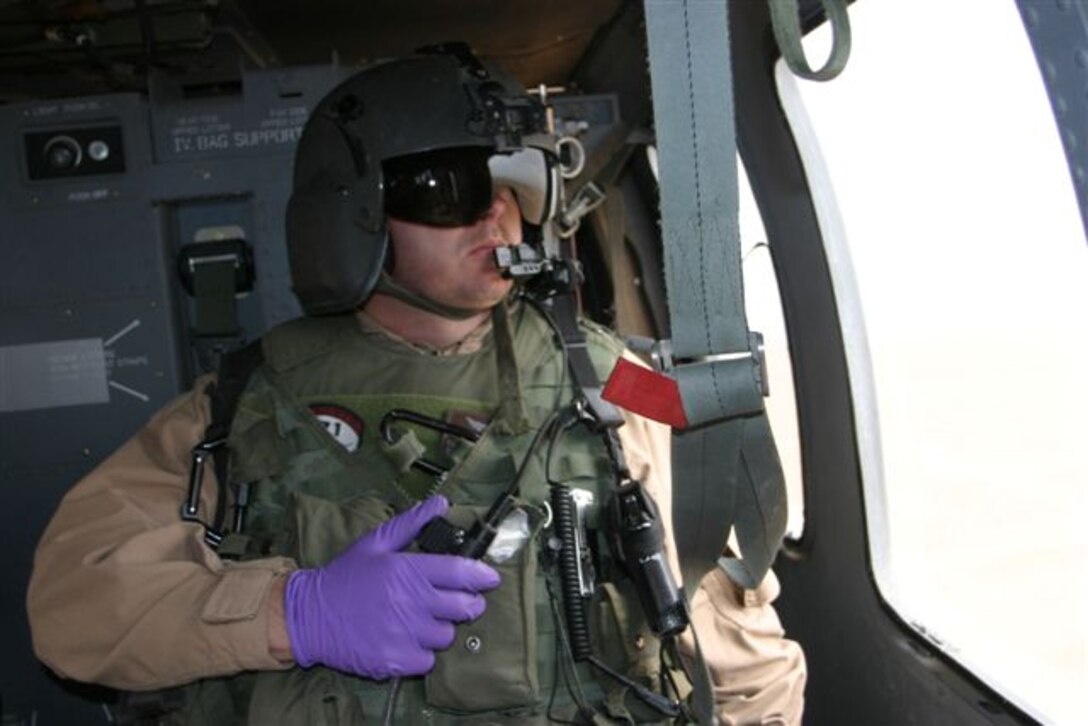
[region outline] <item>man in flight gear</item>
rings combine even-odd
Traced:
[[[35,651],[59,675],[122,689],[118,719],[151,723],[663,723],[695,720],[692,668],[710,668],[713,710],[722,723],[800,723],[805,675],[803,655],[783,634],[770,602],[778,592],[773,573],[758,590],[744,592],[717,570],[705,578],[689,609],[678,592],[670,523],[669,429],[626,412],[604,412],[586,377],[605,376],[623,351],[614,335],[565,313],[559,298],[573,286],[570,267],[542,251],[559,196],[556,151],[543,108],[506,75],[480,62],[462,47],[448,47],[366,68],[330,92],[314,111],[300,140],[287,219],[293,286],[307,315],[273,330],[238,358],[250,361],[201,380],[68,493],[40,541],[28,601]],[[698,634],[705,665],[694,654],[692,629]]]

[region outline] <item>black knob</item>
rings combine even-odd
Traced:
[[[68,136],[57,136],[50,139],[44,146],[43,154],[47,165],[54,171],[65,171],[78,167],[82,160],[82,148],[76,140]]]

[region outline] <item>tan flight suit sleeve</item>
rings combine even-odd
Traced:
[[[67,493],[46,529],[36,551],[27,604],[35,652],[42,661],[63,677],[129,690],[155,689],[250,669],[267,670],[287,667],[268,654],[267,602],[272,581],[296,567],[292,561],[278,557],[237,564],[222,561],[203,543],[201,526],[180,521],[179,512],[188,485],[190,450],[202,438],[209,416],[203,378],[192,391],[164,408],[137,434]],[[200,514],[214,510],[216,483],[211,463],[206,467]]]
[[[757,590],[745,590],[734,584],[720,568],[715,568],[702,581],[691,602],[692,618],[713,683],[716,713],[722,724],[800,724],[804,705],[804,690],[807,674],[804,656],[798,644],[784,637],[784,632],[772,603],[780,591],[777,579],[771,571]],[[671,486],[671,431],[668,427],[623,411],[626,422],[618,431],[633,476],[643,481],[659,508],[666,530],[667,554],[675,574],[680,572],[672,537]],[[681,646],[689,656],[694,650],[688,635],[681,639]]]

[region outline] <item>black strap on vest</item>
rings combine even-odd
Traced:
[[[205,435],[206,439],[214,437],[226,440],[241,396],[254,372],[264,361],[262,344],[259,339],[241,348],[224,355],[220,363],[216,386],[211,398],[211,421]],[[229,449],[224,445],[213,454],[218,487],[217,509],[214,524],[217,529],[222,529],[226,511],[225,493],[229,485]]]
[[[212,549],[217,549],[223,537],[227,508],[227,492],[231,485],[229,481],[229,449],[226,444],[238,402],[254,371],[260,366],[264,359],[261,341],[256,340],[239,349],[226,353],[221,357],[216,381],[204,390],[209,397],[211,418],[202,441],[193,448],[189,487],[186,499],[182,506],[182,519],[201,523],[205,528],[205,541]],[[204,463],[209,456],[213,459],[218,486],[215,512],[210,524],[201,520],[198,513]],[[236,507],[244,506],[244,496],[235,491]],[[236,532],[240,527],[240,517],[236,516],[232,525]]]
[[[614,431],[623,421],[622,415],[615,406],[601,397],[602,389],[601,383],[588,352],[587,341],[577,321],[578,306],[575,292],[580,276],[572,273],[566,277],[571,283],[551,298],[551,314],[545,314],[545,319],[554,324],[566,356],[576,389],[581,395],[588,410],[587,421],[596,432],[604,432],[615,448],[614,454],[622,459],[622,451]],[[713,689],[704,657],[693,625],[689,625],[695,645],[694,662],[690,675],[694,691],[693,702],[696,720],[700,723],[710,724],[714,722]],[[568,265],[576,264],[572,259],[570,241],[564,240],[561,244],[561,252]]]
[[[602,398],[602,386],[589,354],[586,338],[578,324],[578,304],[575,290],[581,279],[581,274],[568,274],[567,286],[552,298],[552,317],[558,329],[576,389],[584,398],[597,428],[616,428],[623,423],[622,415],[614,405]],[[568,265],[575,266],[572,242],[568,239],[560,243],[561,255]]]

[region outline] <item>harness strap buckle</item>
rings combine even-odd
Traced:
[[[748,350],[677,357],[671,339],[656,340],[634,335],[625,341],[632,350],[649,356],[654,369],[679,381],[681,385],[682,401],[692,423],[745,414],[751,409],[759,410],[759,401],[752,395],[736,396],[737,402],[720,410],[710,410],[692,416],[699,407],[693,399],[699,397],[690,393],[684,397],[685,383],[705,376],[708,369],[716,369],[713,375],[734,377],[742,384],[740,390],[747,392],[749,388],[757,389],[763,398],[769,396],[769,381],[763,335],[751,330],[748,335]],[[752,386],[743,385],[744,375],[751,375]]]

